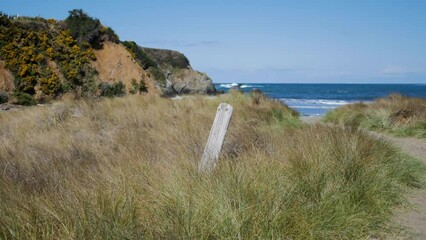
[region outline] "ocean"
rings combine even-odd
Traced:
[[[408,96],[419,97],[426,98],[426,84],[273,84],[251,83],[238,84],[234,83],[230,84],[229,83],[223,84],[215,84],[216,89],[227,91],[233,87],[239,86],[242,91],[248,92],[254,89],[259,89],[268,96],[272,98],[281,100],[290,107],[296,110],[303,116],[320,116],[337,107],[352,103],[361,102],[370,102],[377,98],[384,97],[393,93],[397,93]]]

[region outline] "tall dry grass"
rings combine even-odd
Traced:
[[[322,126],[304,126],[297,118],[297,114],[280,103],[257,96],[249,97],[236,93],[214,99],[196,97],[175,101],[153,97],[130,96],[125,98],[105,99],[95,102],[84,101],[55,104],[49,107],[36,107],[20,111],[0,114],[0,239],[260,239],[352,239],[385,236],[385,232],[398,233],[397,228],[393,228],[389,219],[394,208],[404,203],[404,193],[411,187],[421,187],[419,174],[423,173],[419,163],[401,154],[387,142],[375,140],[362,132]],[[213,173],[200,175],[197,167],[219,102],[229,102],[235,109],[224,147],[222,159]]]
[[[326,122],[330,122],[340,124],[347,126],[356,127],[360,126],[371,130],[384,131],[397,136],[412,136],[420,138],[426,138],[426,99],[422,98],[407,97],[398,94],[394,94],[387,97],[378,99],[372,103],[366,104],[360,103],[343,106],[328,113],[324,118]]]

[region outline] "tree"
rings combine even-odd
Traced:
[[[103,47],[101,39],[101,34],[102,26],[99,20],[91,17],[81,9],[75,9],[69,12],[69,16],[65,20],[66,25],[72,36],[80,45],[84,42],[89,42],[92,47],[96,49],[100,49]]]

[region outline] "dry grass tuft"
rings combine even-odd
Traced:
[[[328,113],[325,118],[325,121],[340,124],[347,126],[356,127],[360,126],[371,130],[384,131],[397,136],[414,136],[420,138],[426,138],[426,99],[420,98],[406,97],[398,94],[394,94],[387,97],[379,99],[372,103],[368,104],[358,103],[344,106]]]
[[[384,231],[395,232],[394,228],[389,229],[389,220],[393,208],[404,202],[404,194],[408,188],[420,186],[421,165],[402,155],[387,142],[374,140],[362,132],[322,126],[304,126],[297,118],[296,113],[280,103],[261,97],[250,97],[236,93],[212,99],[191,97],[176,101],[154,97],[129,96],[125,98],[103,99],[97,102],[81,101],[55,104],[49,107],[35,107],[20,111],[0,114],[0,238],[5,239],[215,239],[353,239],[384,236]],[[211,174],[201,174],[196,170],[219,102],[229,102],[234,108],[234,114],[224,148],[224,153],[217,168]]]

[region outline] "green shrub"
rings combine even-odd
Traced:
[[[114,30],[109,27],[102,27],[100,31],[101,39],[103,41],[108,41],[116,43],[118,43],[120,42],[119,37],[114,31]]]
[[[129,93],[134,94],[136,94],[138,92],[139,86],[139,85],[135,79],[132,79],[131,86],[132,84],[132,87],[129,92]]]
[[[182,54],[179,54],[178,56],[171,59],[169,63],[171,65],[175,68],[180,68],[180,69],[184,68],[188,68],[188,66],[190,66],[189,60]]]
[[[80,43],[85,42],[89,42],[93,48],[97,49],[101,49],[103,47],[101,39],[101,32],[102,26],[99,20],[91,17],[81,9],[75,9],[69,12],[69,16],[65,20],[66,25],[68,30],[70,31],[72,36]]]
[[[146,54],[135,42],[131,41],[126,41],[122,43],[128,50],[132,55],[138,62],[144,70],[147,70],[149,68],[158,68],[158,67],[157,63]]]
[[[181,53],[176,51],[170,50],[158,49],[148,48],[144,48],[144,51],[159,64],[162,66],[166,66],[171,67],[177,69],[186,69],[190,68],[190,64],[188,59]]]
[[[132,83],[131,81],[132,87],[130,91],[128,91],[132,94],[141,93],[147,93],[148,91],[148,89],[144,80],[141,79],[139,83],[134,79],[132,79]]]
[[[35,105],[36,103],[36,102],[32,96],[32,95],[25,93],[20,92],[16,92],[14,95],[14,96],[16,99],[16,104],[21,105],[28,106]]]
[[[148,70],[148,74],[149,73],[153,76],[156,81],[162,84],[165,84],[166,82],[166,77],[164,73],[158,68],[149,68]]]
[[[8,94],[8,93],[4,91],[0,91],[0,104],[8,102],[9,99]]]
[[[101,92],[101,96],[111,97],[118,96],[124,96],[125,94],[125,86],[120,80],[119,82],[111,84],[107,83],[103,83],[99,84],[99,88]]]
[[[148,89],[144,80],[141,80],[139,84],[139,89],[138,87],[139,93],[147,93],[148,91]]]

